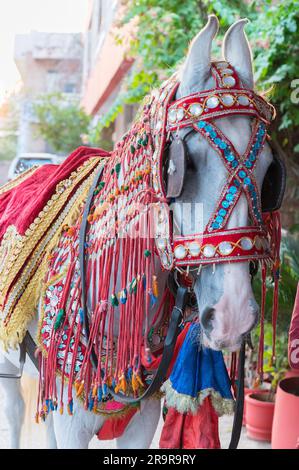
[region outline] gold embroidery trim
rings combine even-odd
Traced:
[[[100,158],[91,158],[71,174],[69,178],[59,183],[56,187],[55,192],[23,235],[18,234],[17,230],[13,225],[9,226],[4,236],[0,246],[0,306],[4,299],[8,290],[16,277],[33,251],[37,244],[48,229],[59,212],[63,208],[74,188],[99,163]]]
[[[19,243],[18,249],[21,241],[23,251],[18,255],[14,252],[15,259],[13,267],[9,273],[9,281],[5,280],[5,289],[7,289],[14,278],[12,273],[19,272],[26,260],[25,269],[9,294],[5,307],[0,313],[2,317],[0,325],[0,338],[5,348],[16,347],[22,340],[27,330],[28,323],[34,318],[40,297],[42,284],[48,267],[48,255],[60,238],[62,226],[73,223],[79,215],[82,205],[85,201],[92,183],[97,166],[104,159],[92,158],[81,167],[67,180],[57,185],[56,192],[51,199],[51,204],[47,204],[47,209],[40,212],[40,221],[29,229],[24,236],[18,239]],[[91,171],[92,172],[77,189],[55,223],[55,218],[68,199],[75,186]],[[48,231],[50,223],[49,218],[55,225]],[[72,207],[68,206],[70,202]]]
[[[33,174],[38,167],[39,166],[35,165],[23,172],[12,180],[1,186],[0,187],[0,195],[6,192],[15,187],[19,184],[26,180],[27,178]]]

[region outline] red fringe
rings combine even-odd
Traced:
[[[272,365],[275,360],[276,348],[276,334],[277,320],[279,305],[279,296],[280,262],[281,227],[280,211],[264,214],[264,223],[268,234],[271,254],[271,273],[274,284],[273,288],[272,311],[272,357],[271,359]],[[263,367],[264,345],[264,322],[265,314],[266,292],[266,288],[267,266],[266,261],[262,260],[261,262],[262,276],[262,282],[261,313],[261,327],[258,358],[258,372],[262,381],[263,379]]]

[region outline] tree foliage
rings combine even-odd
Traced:
[[[77,147],[81,145],[85,135],[89,132],[89,126],[91,118],[84,111],[80,106],[77,99],[71,98],[62,93],[51,93],[40,97],[33,106],[35,115],[38,121],[38,134],[46,140],[53,150],[58,153],[65,154],[69,153]]]

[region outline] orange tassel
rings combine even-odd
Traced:
[[[115,388],[115,392],[118,393],[119,391],[123,391],[121,392],[125,393],[127,389],[127,385],[124,374],[119,379],[119,380]]]
[[[120,381],[120,387],[121,391],[123,391],[125,393],[127,389],[127,385],[125,377],[123,376]]]
[[[62,404],[59,411],[61,416],[62,415],[63,415],[64,410],[64,406]]]
[[[92,393],[92,398],[95,398],[97,395],[97,389],[98,389],[97,385],[94,385]]]
[[[76,393],[77,393],[80,386],[80,382],[76,381],[74,384],[74,386]]]
[[[153,277],[152,284],[152,288],[153,294],[157,299],[158,297],[158,287],[157,276],[154,275]]]
[[[112,379],[113,378],[109,377],[107,379],[107,384],[110,388],[112,385]]]
[[[76,396],[79,397],[80,397],[83,392],[84,388],[84,382],[83,380],[78,388]]]
[[[139,384],[137,378],[138,377],[134,374],[133,373],[132,380],[132,386],[133,392],[137,392],[139,388]]]
[[[75,233],[75,227],[70,227],[67,232],[68,237],[69,236],[73,236]]]
[[[93,407],[93,412],[95,412],[96,414],[97,410],[97,402],[95,399]]]
[[[137,374],[136,377],[137,381],[141,387],[144,387],[144,385],[142,381],[140,376]]]

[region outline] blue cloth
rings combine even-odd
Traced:
[[[174,389],[179,393],[185,394],[195,398],[197,397],[200,391],[210,388],[220,393],[223,398],[232,399],[231,388],[231,384],[224,361],[222,352],[213,350],[200,345],[200,325],[194,322],[190,327],[176,361],[172,372],[170,376],[170,380]]]

